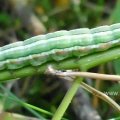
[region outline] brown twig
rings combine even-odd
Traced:
[[[95,73],[83,72],[72,72],[70,71],[66,72],[62,72],[55,70],[50,66],[48,68],[48,72],[54,75],[61,76],[59,77],[63,76],[61,77],[72,76],[74,77],[75,76],[87,77],[91,78],[100,79],[105,80],[103,79],[111,80],[115,80],[113,79],[120,80],[120,76],[112,75],[99,74]],[[83,82],[81,82],[81,86],[88,91],[94,95],[102,99],[108,103],[115,109],[119,112],[120,112],[120,106],[113,100],[108,96],[105,94],[99,91]],[[67,79],[65,80],[73,81],[73,79]],[[91,76],[92,74],[92,77]]]
[[[76,72],[70,71],[64,72],[53,70],[53,68],[49,67],[48,69],[48,73],[50,70],[50,74],[51,73],[58,76],[62,77],[69,76],[75,77],[79,76],[82,77],[95,79],[104,80],[119,81],[120,81],[120,76],[118,75],[109,75],[97,73],[83,72]]]
[[[100,98],[108,103],[115,109],[119,112],[120,112],[120,106],[113,100],[108,96],[105,94],[99,91],[94,88],[83,82],[81,82],[81,86],[88,91],[94,95]]]

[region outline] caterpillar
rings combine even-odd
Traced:
[[[2,47],[0,47],[0,70],[10,69],[11,70],[19,69],[20,68],[31,65],[32,66],[39,66],[49,61],[56,60],[54,61],[59,61],[72,57],[79,57],[86,56],[86,55],[101,51],[104,51],[111,48],[115,46],[119,46],[120,44],[120,23],[115,23],[117,24],[102,26],[90,29],[88,28],[83,28],[71,30],[67,31],[68,30],[55,31],[57,32],[49,33],[44,35],[40,35],[27,39],[27,40],[9,44]]]

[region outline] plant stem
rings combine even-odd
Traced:
[[[76,76],[79,77],[77,76],[81,77],[95,79],[103,80],[116,81],[120,81],[120,75],[116,75],[104,74],[97,73],[87,72],[78,72],[74,71],[76,72],[72,71],[68,71],[70,72],[67,71],[65,72],[59,72],[54,74],[61,77],[73,76],[71,77],[75,76],[74,77]]]
[[[71,89],[70,87],[66,94],[61,103],[54,115],[52,119],[53,120],[61,120],[63,115],[64,115],[65,112],[71,102],[79,87],[80,87],[80,83],[81,83],[83,79],[79,77],[79,78],[76,79],[73,83],[71,87]]]

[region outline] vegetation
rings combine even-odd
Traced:
[[[22,71],[11,71],[17,78],[20,74],[29,73],[26,77],[23,75],[26,78],[21,78],[4,82],[1,82],[0,89],[0,119],[5,120],[12,120],[16,119],[21,120],[26,120],[30,119],[43,120],[50,119],[57,120],[61,119],[62,115],[64,114],[63,120],[96,120],[100,119],[107,120],[105,119],[114,120],[120,120],[120,86],[119,82],[115,81],[92,80],[91,78],[86,78],[83,83],[83,78],[78,78],[73,82],[68,81],[64,78],[62,79],[56,76],[41,74],[34,75],[35,71],[34,69],[28,67]],[[59,30],[64,29],[68,30],[78,28],[87,27],[91,28],[96,26],[115,23],[120,22],[120,13],[119,15],[120,7],[119,8],[120,2],[119,0],[114,1],[112,0],[107,1],[103,0],[51,0],[53,1],[47,0],[0,0],[0,46],[2,46],[14,42],[24,40],[31,37],[39,34],[43,34]],[[120,50],[119,46],[109,51],[98,54],[94,54],[86,57],[79,60],[79,66],[82,71],[88,71],[98,73],[120,75],[120,56],[118,56]],[[57,69],[62,70],[66,67],[65,64],[69,65],[71,69],[73,68],[78,72],[78,68],[73,67],[73,59],[68,60],[60,63],[52,63],[53,67]],[[104,98],[103,94],[96,92],[89,86],[91,86],[105,94],[111,97],[101,100],[99,97]],[[0,78],[9,77],[8,73],[4,71],[0,73]],[[38,69],[40,74],[42,70],[46,70],[45,65]],[[112,100],[110,98],[111,98],[115,101],[108,102]],[[115,105],[112,108],[112,103]],[[92,62],[87,61],[90,59]],[[98,57],[103,59],[97,59]],[[116,103],[113,102],[116,101]]]

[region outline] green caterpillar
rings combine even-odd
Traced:
[[[82,28],[68,31],[64,30],[46,34],[47,35],[41,35],[34,37],[31,38],[24,41],[14,43],[1,47],[0,48],[0,70],[9,69],[11,70],[20,68],[31,65],[32,66],[37,66],[53,60],[58,61],[63,60],[70,57],[79,57],[87,55],[95,52],[104,51],[113,47],[116,46],[120,45],[120,23],[119,23],[108,26],[102,26],[91,29],[86,28]]]

